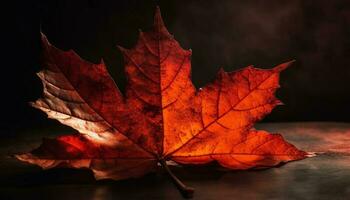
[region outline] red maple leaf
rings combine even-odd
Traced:
[[[123,96],[110,76],[104,63],[94,64],[83,60],[73,51],[61,51],[50,44],[42,34],[44,69],[37,74],[42,80],[44,88],[43,97],[31,105],[47,113],[52,118],[79,131],[79,134],[61,136],[55,139],[45,139],[40,147],[29,153],[17,155],[18,159],[41,166],[46,169],[58,166],[78,168],[85,167],[91,169],[97,179],[111,178],[116,180],[140,176],[155,170],[159,162],[172,175],[179,187],[187,193],[191,193],[191,189],[185,186],[169,171],[166,162],[171,160],[181,164],[203,164],[215,161],[224,167],[231,169],[246,169],[275,166],[280,163],[306,158],[307,153],[284,141],[281,135],[253,129],[253,124],[269,113],[280,102],[274,94],[279,85],[279,73],[288,66],[290,62],[282,64],[268,70],[258,69],[251,66],[234,72],[220,71],[213,82],[197,91],[190,80],[191,68],[190,63],[191,51],[182,49],[164,25],[158,7],[154,19],[153,31],[141,32],[135,48],[129,50],[121,48],[125,61],[125,71],[128,81],[125,95]]]

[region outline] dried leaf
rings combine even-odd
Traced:
[[[44,35],[42,35],[44,69],[37,74],[42,80],[44,88],[43,98],[36,101],[33,106],[47,113],[49,117],[57,120],[66,125],[78,130],[80,134],[75,135],[61,136],[55,139],[46,139],[40,147],[29,153],[17,155],[18,159],[41,166],[46,169],[58,166],[64,166],[76,168],[85,167],[93,171],[97,179],[108,178],[116,180],[140,176],[156,169],[159,162],[167,169],[165,162],[171,160],[181,164],[203,164],[214,161],[225,167],[232,169],[242,169],[270,167],[281,163],[305,158],[307,153],[298,149],[284,140],[281,135],[253,129],[253,124],[269,113],[280,102],[274,95],[279,85],[279,75],[290,63],[285,63],[268,70],[258,69],[251,66],[235,72],[220,71],[213,82],[197,91],[191,81],[191,51],[182,49],[164,25],[158,7],[154,19],[153,31],[140,32],[138,41],[135,47],[129,50],[120,47],[125,59],[125,70],[128,82],[125,96],[123,96],[110,76],[103,61],[98,65],[83,60],[73,51],[63,51],[56,48],[49,43]]]

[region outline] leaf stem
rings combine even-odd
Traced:
[[[167,173],[172,180],[175,185],[183,196],[183,197],[188,198],[193,198],[194,188],[186,186],[185,184],[174,175],[166,163],[167,162],[163,159],[158,160]]]

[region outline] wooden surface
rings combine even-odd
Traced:
[[[272,123],[257,125],[257,129],[263,129],[283,134],[285,138],[303,150],[317,152],[317,156],[300,161],[292,162],[279,167],[263,170],[237,171],[227,171],[215,165],[197,167],[172,167],[173,172],[188,185],[195,187],[194,199],[321,199],[350,199],[350,124],[342,123]],[[92,174],[89,170],[60,169],[42,170],[38,167],[18,161],[10,156],[16,153],[29,151],[39,145],[42,137],[53,137],[63,130],[58,129],[25,131],[16,135],[16,137],[3,137],[0,143],[0,199],[54,199],[71,200],[86,199],[90,200],[125,199],[181,199],[182,197],[163,171],[140,178],[121,181],[95,181]]]

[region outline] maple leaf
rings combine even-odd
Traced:
[[[99,65],[82,60],[73,50],[63,51],[51,45],[42,33],[44,69],[38,73],[44,88],[43,97],[31,105],[47,113],[48,117],[55,119],[79,131],[79,134],[61,136],[55,139],[45,139],[40,147],[29,153],[17,155],[18,159],[41,166],[46,169],[59,166],[78,168],[85,167],[91,169],[97,179],[111,178],[116,180],[140,176],[155,170],[160,163],[170,174],[179,188],[188,193],[194,191],[184,185],[171,173],[165,161],[171,160],[181,164],[203,164],[215,161],[224,167],[231,169],[246,169],[276,166],[280,163],[306,158],[307,153],[298,149],[284,140],[281,135],[253,129],[253,124],[269,113],[280,102],[274,95],[279,85],[279,73],[288,66],[290,61],[268,70],[258,69],[251,66],[234,72],[226,72],[221,69],[214,81],[197,91],[190,80],[191,68],[190,64],[191,50],[183,50],[164,25],[158,7],[154,19],[153,31],[141,32],[135,48],[129,50],[119,47],[124,56],[127,81],[126,95],[123,96],[110,76],[103,61]]]

